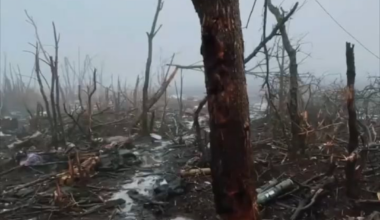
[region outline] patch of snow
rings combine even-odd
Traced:
[[[133,177],[132,182],[127,184],[123,185],[123,190],[119,191],[120,192],[115,193],[111,199],[124,199],[126,202],[124,208],[121,210],[126,214],[131,211],[133,204],[134,206],[134,201],[131,199],[127,193],[129,190],[134,189],[140,193],[141,195],[150,196],[150,192],[151,190],[158,178],[157,176],[149,176],[145,177]]]
[[[179,99],[180,97],[181,96],[174,95],[170,95],[169,98],[174,99]],[[182,95],[182,100],[186,100],[186,99],[185,95]]]
[[[129,197],[128,192],[130,190],[135,190],[142,195],[146,196],[151,197],[153,188],[157,183],[157,180],[161,178],[157,175],[149,175],[149,173],[141,172],[136,172],[132,178],[132,182],[126,184],[122,186],[122,190],[114,194],[111,199],[122,199],[126,201],[125,206],[121,210],[124,214],[131,217],[135,217],[135,214],[131,212],[133,205],[135,204],[133,200]],[[143,161],[145,156],[150,156],[154,162],[160,163],[162,158],[161,157],[162,153],[158,152],[150,155],[147,155],[145,151],[139,152],[136,149],[133,153],[142,157]],[[161,141],[159,146],[155,147],[154,150],[155,151],[161,150],[170,144],[171,144],[171,141]],[[144,148],[146,145],[137,145],[137,148]],[[151,166],[155,164],[143,164],[142,167],[147,166]],[[167,184],[166,180],[164,180],[159,183],[162,184]]]
[[[257,102],[259,103],[255,103],[252,105],[252,109],[260,111],[265,111],[267,109],[268,105],[268,103],[264,102]]]
[[[154,133],[152,133],[150,134],[151,138],[153,138],[155,140],[162,140],[162,136],[159,135]]]
[[[1,130],[0,133],[0,137],[8,137],[12,135],[4,134]]]

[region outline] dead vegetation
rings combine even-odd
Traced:
[[[75,68],[68,58],[61,59],[59,55],[59,35],[53,22],[54,48],[52,54],[45,50],[39,36],[36,22],[26,13],[28,19],[35,31],[36,41],[31,52],[35,61],[30,80],[26,83],[12,65],[5,65],[0,93],[0,141],[0,219],[22,219],[30,216],[36,219],[121,219],[123,214],[133,214],[136,219],[170,219],[179,215],[197,219],[217,219],[215,212],[223,219],[235,220],[250,219],[360,219],[373,220],[379,217],[380,197],[380,144],[377,136],[380,126],[380,78],[369,76],[368,85],[361,89],[355,88],[355,77],[363,73],[356,73],[354,46],[346,42],[346,79],[325,85],[320,78],[299,72],[298,65],[305,60],[300,56],[298,44],[290,39],[286,23],[299,7],[297,2],[288,13],[266,0],[263,9],[263,31],[261,43],[243,60],[241,25],[238,3],[230,1],[203,3],[192,0],[202,25],[202,42],[201,53],[204,58],[204,66],[187,66],[174,64],[175,55],[161,63],[155,84],[151,68],[154,36],[158,33],[157,22],[164,1],[158,0],[153,23],[148,36],[148,53],[144,77],[138,76],[131,90],[118,76],[116,84],[104,85],[102,68],[93,68],[90,57],[86,55],[82,67]],[[200,70],[205,72],[207,95],[198,99],[186,99],[183,93],[185,70]],[[244,78],[252,75],[263,80],[263,100],[259,107],[249,105]],[[253,68],[244,69],[246,64],[262,52],[266,57]],[[267,18],[272,14],[277,22],[268,35]],[[175,87],[175,98],[170,97],[167,90],[172,83]],[[137,184],[145,185],[148,193],[132,188]],[[223,14],[226,7],[235,12],[233,17]],[[222,24],[231,25],[230,34],[222,30]],[[47,65],[50,73],[43,73],[40,65]],[[172,82],[178,74],[179,81]]]

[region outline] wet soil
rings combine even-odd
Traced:
[[[301,183],[326,173],[331,167],[330,158],[319,151],[319,149],[312,149],[303,157],[293,162],[288,159],[285,151],[265,145],[255,146],[255,163],[254,167],[257,187],[263,185],[269,181],[275,179],[283,179],[290,177],[296,182]],[[171,200],[169,204],[165,208],[164,212],[156,217],[161,220],[171,219],[177,216],[181,216],[196,220],[200,219],[209,220],[214,220],[218,219],[215,213],[211,183],[212,181],[210,175],[199,175],[185,178],[186,186],[186,193]],[[380,208],[379,204],[370,206],[366,205],[365,206],[359,205],[346,197],[344,185],[344,166],[339,162],[333,175],[336,180],[333,188],[329,191],[308,210],[303,213],[298,219],[310,219],[323,220],[346,219],[350,216],[365,216]],[[290,219],[290,217],[299,204],[300,199],[304,197],[305,191],[300,191],[278,199],[260,208],[263,219]],[[196,149],[192,147],[174,149],[168,157],[172,161],[169,166],[181,169],[186,163],[184,158],[193,158],[196,154]],[[376,181],[380,181],[380,177],[373,176],[366,178],[362,185],[361,199],[369,199],[376,200]],[[319,185],[318,181],[314,184]]]
[[[140,194],[152,200],[153,189],[163,181],[170,182],[179,177],[179,172],[190,160],[198,155],[196,147],[192,145],[176,145],[166,141],[159,143],[152,143],[147,140],[139,140],[132,151],[141,158],[143,164],[125,169],[112,172],[99,172],[91,181],[89,185],[95,191],[105,198],[123,198],[126,202],[125,206],[112,209],[105,209],[83,217],[68,216],[60,213],[52,217],[52,213],[24,213],[15,219],[26,219],[25,216],[36,216],[30,219],[55,219],[65,220],[74,219],[103,220],[107,219],[120,220],[183,220],[187,219],[198,220],[214,220],[218,219],[215,213],[211,183],[212,181],[209,175],[200,175],[187,177],[182,179],[184,193],[165,200],[162,204],[149,205],[131,198],[129,194],[131,190],[135,190]],[[290,161],[284,149],[266,145],[254,146],[255,155],[254,174],[258,187],[273,179],[283,179],[290,177],[300,183],[326,172],[331,164],[328,156],[317,149],[311,149],[304,157],[294,161]],[[323,220],[344,219],[350,216],[356,216],[368,214],[375,210],[378,210],[379,206],[367,206],[363,207],[348,199],[345,195],[344,184],[342,183],[344,170],[342,165],[339,163],[334,174],[337,180],[337,186],[330,191],[319,201],[303,214],[299,219],[314,219]],[[297,207],[300,200],[304,195],[301,191],[276,200],[260,208],[263,219],[288,219]],[[30,182],[48,173],[57,167],[38,168],[24,168],[1,177],[0,191],[8,186]],[[362,199],[376,199],[376,185],[380,178],[375,176],[367,179],[362,186]],[[6,163],[2,162],[1,171],[17,165],[11,162]]]

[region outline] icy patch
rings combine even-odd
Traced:
[[[158,166],[162,163],[161,159],[156,156],[151,155],[153,154],[148,153],[144,153],[141,157],[142,163],[141,167],[154,167]]]
[[[126,202],[124,207],[121,211],[128,217],[133,217],[136,215],[131,211],[134,204],[136,203],[129,197],[128,192],[130,190],[136,190],[140,194],[144,196],[151,197],[153,192],[153,188],[157,183],[160,178],[160,176],[149,173],[137,172],[132,178],[132,182],[126,184],[122,186],[122,190],[114,194],[111,199],[122,199]],[[153,149],[148,149],[156,152],[154,153],[146,152],[146,148],[150,148],[153,146],[137,145],[137,150],[132,153],[141,157],[143,161],[142,167],[151,167],[156,165],[162,162],[162,157],[161,159],[162,152],[159,151],[162,150],[172,142],[166,141],[160,140],[160,146],[158,146]],[[160,182],[160,184],[168,184],[165,180]]]
[[[12,135],[4,134],[1,130],[0,133],[0,137],[8,137]]]
[[[252,105],[252,109],[258,111],[265,111],[267,109],[268,105],[268,103],[266,102],[257,102],[259,103],[255,103]]]
[[[151,190],[155,184],[158,178],[157,176],[149,176],[147,177],[134,177],[132,182],[127,184],[123,185],[123,190],[122,190],[118,192],[113,195],[112,200],[117,199],[123,199],[126,201],[125,206],[122,210],[125,214],[127,214],[131,211],[133,204],[134,206],[134,201],[131,199],[127,193],[129,190],[133,189],[140,193],[141,195],[150,196],[151,194]]]
[[[152,149],[151,151],[155,151],[154,152],[162,150],[169,145],[173,143],[170,141],[162,141],[160,142],[161,146],[158,146]],[[160,155],[159,153],[158,155]]]
[[[162,136],[159,135],[154,133],[152,133],[150,134],[151,138],[153,138],[155,140],[162,140]]]

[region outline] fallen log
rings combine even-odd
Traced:
[[[209,168],[199,168],[199,169],[183,170],[181,170],[180,174],[181,176],[185,176],[200,175],[200,174],[207,175],[211,174],[211,169]]]
[[[7,146],[12,152],[16,152],[22,149],[23,148],[27,147],[31,147],[31,146],[36,144],[40,142],[40,138],[42,137],[42,133],[38,131],[32,135],[25,137],[21,140],[18,140]]]

